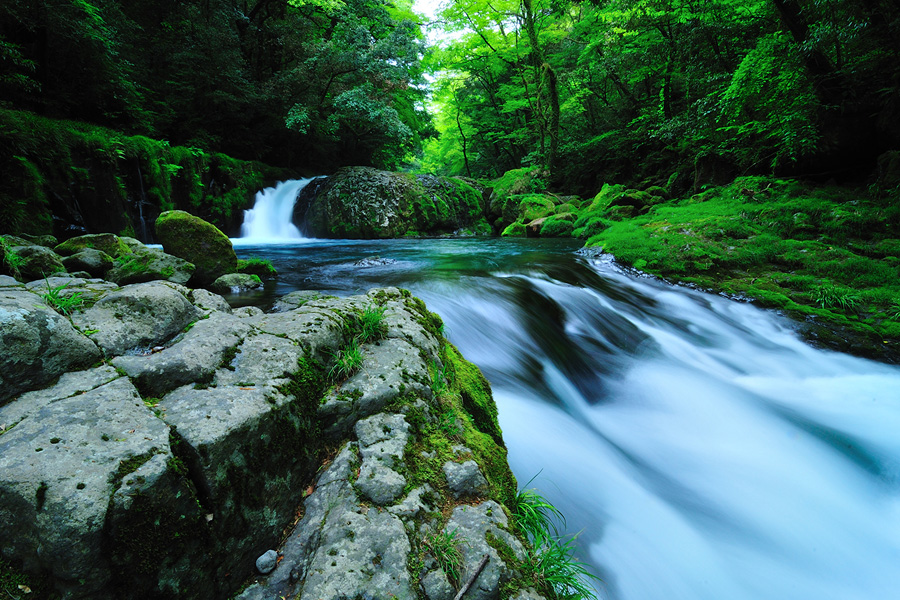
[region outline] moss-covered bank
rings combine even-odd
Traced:
[[[223,154],[207,152],[199,148],[171,146],[166,142],[141,136],[131,136],[98,126],[78,122],[49,119],[24,111],[0,110],[0,171],[5,175],[0,181],[0,230],[8,233],[53,234],[61,239],[82,233],[111,232],[153,242],[152,224],[162,211],[177,209],[184,210],[213,223],[228,234],[236,233],[242,221],[242,210],[251,207],[255,192],[277,180],[297,175],[256,162],[237,160]]]

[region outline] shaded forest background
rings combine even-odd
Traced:
[[[408,1],[352,0],[73,0],[45,1],[7,0],[0,8],[0,101],[5,110],[26,110],[47,117],[82,121],[183,146],[310,172],[327,172],[346,164],[425,170],[490,179],[520,167],[543,167],[545,184],[570,192],[594,195],[603,182],[667,185],[673,193],[706,183],[723,183],[740,174],[770,173],[863,181],[885,150],[900,147],[900,6],[888,0],[463,0],[447,3],[430,30],[437,43],[426,48],[423,21]]]

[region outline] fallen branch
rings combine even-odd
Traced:
[[[489,560],[489,556],[487,553],[482,559],[472,575],[464,585],[460,589],[453,600],[460,600],[469,589],[485,567]]]

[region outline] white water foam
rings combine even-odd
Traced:
[[[294,242],[299,242],[305,239],[299,230],[292,222],[293,209],[299,194],[313,178],[279,182],[276,186],[259,191],[256,195],[254,207],[244,211],[244,221],[241,227],[241,237],[232,241],[240,244],[260,244]]]

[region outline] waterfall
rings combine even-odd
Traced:
[[[299,230],[292,222],[293,209],[299,194],[313,178],[279,182],[275,187],[265,189],[257,192],[254,207],[244,211],[244,221],[241,227],[241,240],[260,243],[282,241],[292,241],[304,239]]]

